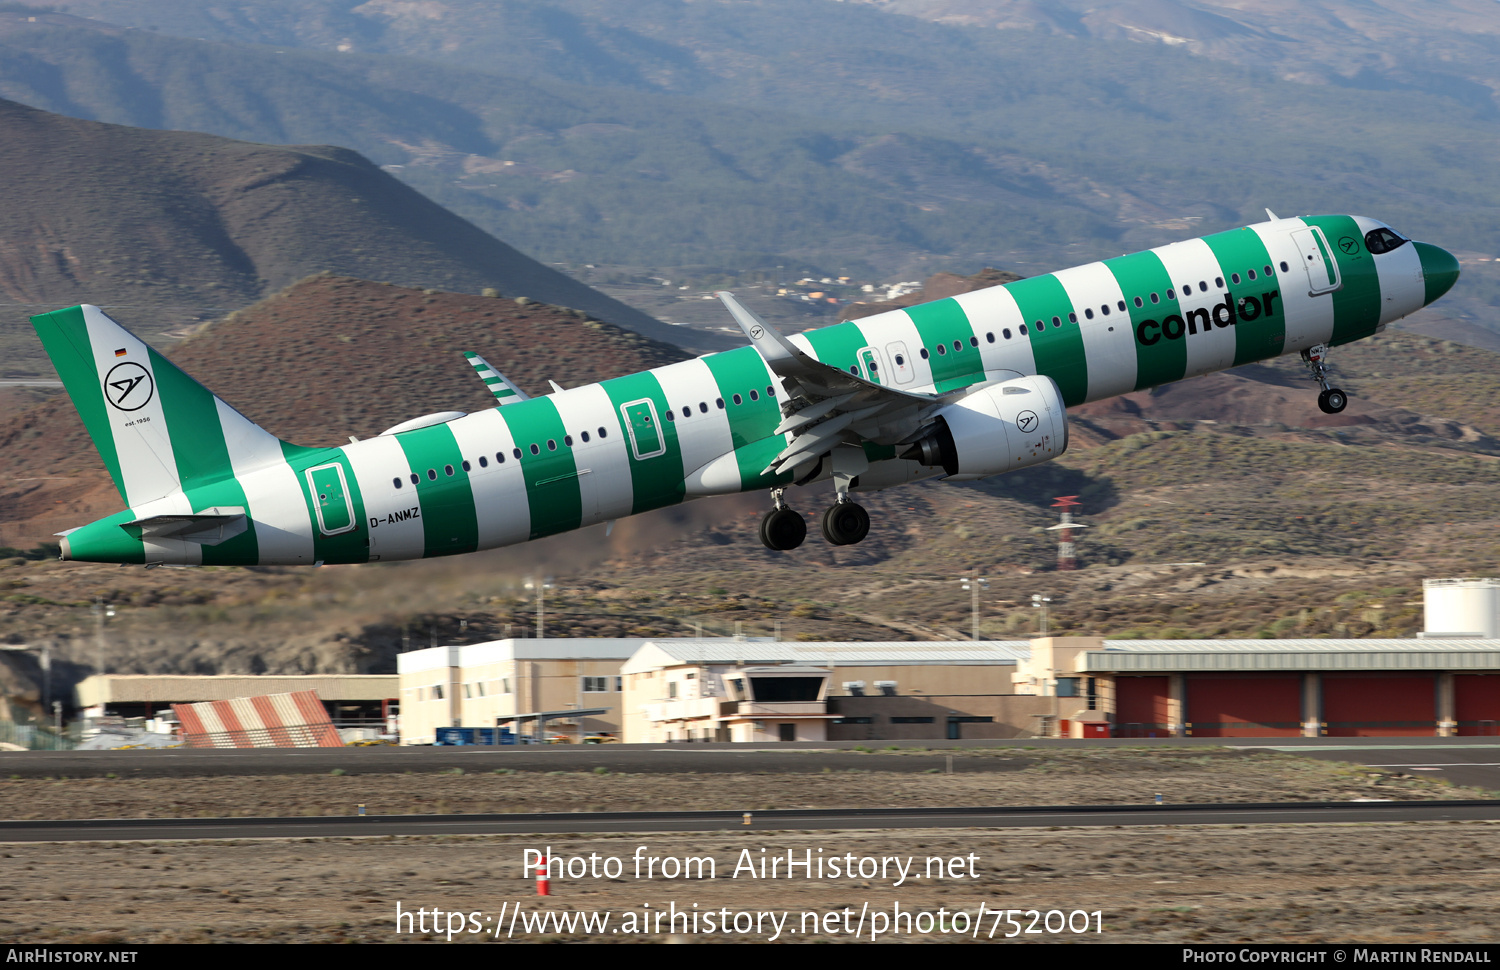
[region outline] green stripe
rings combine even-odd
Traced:
[[[1087,399],[1088,377],[1086,358],[1080,327],[1067,319],[1074,310],[1065,288],[1055,275],[1047,274],[1004,285],[1017,303],[1024,318],[1038,373],[1052,378],[1061,390],[1065,406],[1081,404]],[[1049,323],[1046,330],[1038,332],[1034,323],[1044,319]],[[1050,326],[1053,315],[1064,321],[1061,327]]]
[[[1118,283],[1125,298],[1130,317],[1136,354],[1136,390],[1179,380],[1185,375],[1187,364],[1187,326],[1169,274],[1158,256],[1151,252],[1142,252],[1103,261]],[[1161,302],[1152,303],[1151,296],[1156,295]],[[1137,298],[1143,303],[1139,308],[1134,305]]]
[[[666,450],[663,455],[638,460],[629,446],[629,438],[626,434],[625,448],[631,474],[633,494],[632,514],[681,502],[685,493],[683,459],[675,422],[661,420],[658,425]],[[655,403],[659,418],[665,414],[667,407],[666,397],[656,376],[649,371],[606,381],[601,384],[614,406],[616,419],[623,424],[626,420],[620,409],[623,404],[648,398]],[[726,400],[726,409],[734,406]]]
[[[471,552],[477,548],[477,518],[469,476],[462,467],[463,456],[450,427],[443,424],[395,435],[413,472],[418,475],[417,490],[424,532],[424,557]],[[436,480],[429,477],[429,469],[436,473]],[[445,471],[448,466],[454,470],[451,476]]]
[[[214,395],[155,351],[147,349],[177,467],[178,477],[194,511],[217,506],[243,507],[253,516],[245,491],[235,477]],[[249,528],[243,533],[216,545],[203,547],[203,564],[253,564],[258,562],[258,545],[254,528]]]
[[[32,317],[31,321],[41,340],[108,471],[122,499],[129,505],[130,499],[126,491],[102,390],[102,378],[97,371],[81,308],[75,307]]]
[[[779,474],[769,473],[761,476],[761,471],[771,464],[787,444],[787,436],[781,435],[760,439],[735,450],[734,454],[740,471],[742,491],[752,491],[789,484],[793,479],[794,473],[790,469]]]
[[[521,462],[530,516],[530,535],[532,539],[578,528],[582,521],[582,500],[576,462],[572,449],[564,442],[569,433],[554,403],[545,396],[506,406],[498,411],[504,419],[517,446],[522,452]],[[538,454],[532,454],[532,444],[538,447]],[[555,443],[555,449],[548,447],[548,440]]]
[[[732,441],[740,471],[743,491],[770,486],[770,476],[762,482],[760,473],[785,445],[787,437],[770,435],[782,417],[776,398],[767,395],[766,388],[775,382],[758,351],[749,346],[703,358],[714,378],[720,396],[725,400]],[[766,442],[766,447],[746,449],[747,444]],[[750,390],[755,390],[757,400],[750,400]],[[734,394],[740,395],[740,404],[734,404]],[[780,477],[789,480],[789,473]]]
[[[848,372],[851,366],[857,366],[857,355],[859,350],[870,345],[860,328],[851,320],[830,327],[808,331],[803,334],[808,340],[820,361]]]
[[[918,330],[931,367],[936,391],[943,391],[970,384],[984,376],[980,351],[970,345],[970,338],[974,336],[974,330],[965,312],[955,299],[950,298],[907,308],[906,313]],[[953,347],[956,340],[959,346],[958,351]],[[940,346],[943,352],[937,353]]]
[[[1203,237],[1216,259],[1223,282],[1222,287],[1234,312],[1236,344],[1234,366],[1279,356],[1284,350],[1286,329],[1280,279],[1276,275],[1266,278],[1264,268],[1273,262],[1258,234],[1247,227]],[[1253,269],[1257,278],[1251,281],[1247,275]],[[1240,283],[1233,282],[1233,274],[1240,274]],[[1270,313],[1264,309],[1269,301]]]
[[[357,480],[346,456],[341,449],[318,449],[295,446],[282,442],[282,453],[293,471],[303,495],[313,540],[315,560],[329,564],[365,562],[369,560],[369,537],[364,515],[365,508]],[[332,462],[342,466],[348,491],[346,500],[356,523],[354,530],[332,536],[323,535],[319,528],[314,503],[316,497],[309,491],[306,470]]]
[[[1334,327],[1330,345],[1345,344],[1373,334],[1378,326],[1381,310],[1381,291],[1375,261],[1365,248],[1362,234],[1355,220],[1347,215],[1306,217],[1303,221],[1322,230],[1330,245],[1341,275],[1342,286],[1331,294],[1334,308]]]

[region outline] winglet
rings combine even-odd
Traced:
[[[1264,210],[1271,221],[1279,221],[1279,217],[1267,206]]]
[[[789,340],[746,308],[729,291],[719,291],[714,294],[727,308],[741,329],[769,364],[804,356]]]
[[[490,389],[500,405],[504,405],[529,400],[529,396],[482,357],[474,352],[465,352],[465,356],[480,377]]]

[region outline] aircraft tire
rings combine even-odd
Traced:
[[[837,503],[827,509],[822,517],[821,526],[824,537],[832,545],[849,545],[858,543],[867,536],[870,525],[870,519],[867,511],[861,506],[852,502]]]
[[[1347,395],[1340,388],[1331,388],[1321,392],[1318,399],[1318,406],[1323,413],[1335,414],[1344,410],[1347,405]]]
[[[763,543],[769,550],[786,551],[796,548],[802,544],[807,534],[806,520],[797,511],[784,507],[780,509],[774,509],[763,517],[760,528],[760,536]]]

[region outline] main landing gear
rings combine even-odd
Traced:
[[[1328,350],[1327,344],[1316,346],[1301,352],[1302,359],[1312,371],[1312,378],[1317,381],[1322,389],[1318,399],[1319,409],[1328,414],[1335,414],[1343,411],[1347,405],[1347,395],[1342,389],[1331,386],[1328,378],[1326,361]]]
[[[767,548],[778,551],[785,551],[797,548],[805,539],[807,532],[807,524],[803,517],[784,503],[782,496],[783,489],[774,489],[771,493],[776,506],[761,521],[760,536],[763,543]]]
[[[808,527],[803,516],[784,503],[781,488],[771,492],[776,506],[763,517],[760,527],[760,538],[767,548],[778,551],[785,551],[797,548],[805,541]],[[849,500],[847,496],[826,510],[821,519],[821,530],[825,539],[832,545],[851,545],[859,542],[867,536],[870,526],[870,516],[863,507]]]

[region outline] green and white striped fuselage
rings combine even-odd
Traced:
[[[104,382],[106,401],[83,403],[61,361],[57,364],[97,443],[106,422],[115,441],[100,448],[131,508],[66,535],[65,557],[79,560],[195,564],[349,563],[452,555],[517,543],[705,496],[788,485],[795,472],[766,472],[792,436],[775,434],[788,393],[752,345],[326,450],[291,446],[264,432],[140,344],[100,333],[89,323],[93,374],[80,362],[75,382]],[[1385,224],[1359,217],[1323,216],[1267,222],[812,331],[789,339],[821,362],[898,389],[936,395],[1025,375],[1048,376],[1072,406],[1325,344],[1336,345],[1363,338],[1429,303],[1450,286],[1457,266],[1441,249],[1408,243],[1376,256],[1363,244],[1366,233]],[[880,489],[944,472],[897,456],[898,446],[862,442],[869,465],[854,489]],[[130,523],[243,509],[243,522],[211,540]],[[139,362],[156,394],[136,411],[111,406],[134,372],[118,362]]]

